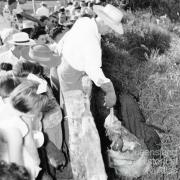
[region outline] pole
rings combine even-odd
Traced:
[[[32,0],[33,13],[35,16],[36,10],[35,0]]]

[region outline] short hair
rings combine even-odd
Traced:
[[[1,72],[0,77],[0,96],[3,98],[9,97],[12,91],[21,83],[20,79],[13,77],[13,75],[12,74],[4,73],[2,74]]]
[[[24,32],[27,33],[30,37],[33,31],[33,28],[24,28],[26,29],[21,29],[21,32]]]
[[[0,64],[0,69],[5,71],[9,71],[12,70],[12,64],[3,62]]]
[[[39,88],[39,83],[35,81],[25,79],[22,83],[17,86],[11,94],[10,97],[12,105],[15,109],[21,112],[26,113],[36,113],[34,114],[41,112],[44,114],[54,109],[55,105],[54,99],[51,97],[49,91],[39,94],[37,94],[38,86]]]
[[[31,34],[30,37],[30,38],[34,39],[38,39],[40,35],[44,35],[48,33],[42,28],[38,27],[34,28],[34,29]]]
[[[63,26],[59,26],[59,27],[52,28],[50,31],[49,35],[54,41],[57,36],[57,35],[62,33],[66,30],[64,29],[68,29],[67,28]]]
[[[20,166],[14,163],[11,163],[9,164],[3,161],[0,161],[0,179],[3,180],[29,180],[31,179],[30,176],[29,172],[27,170],[24,166]]]
[[[68,2],[67,5],[70,6],[68,5],[73,5],[73,3],[72,2]]]
[[[18,1],[16,0],[7,0],[7,4],[10,5]]]
[[[46,21],[44,20],[48,20],[50,19],[46,16],[40,16],[39,20],[42,22]]]
[[[27,77],[29,73],[31,73],[37,75],[43,75],[44,73],[44,69],[40,64],[27,61],[21,61],[19,62],[15,65],[13,67],[13,72],[15,76],[20,77]]]
[[[81,10],[81,6],[77,6],[76,8],[75,6],[75,10]]]

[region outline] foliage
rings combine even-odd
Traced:
[[[178,0],[118,0],[106,0],[106,3],[110,3],[118,7],[122,8],[126,10],[129,9],[133,11],[138,11],[144,9],[148,9],[149,7],[152,11],[154,15],[162,15],[167,14],[170,19],[174,21],[176,21],[180,20],[180,1]]]
[[[112,35],[109,35],[103,38],[102,49],[103,47],[103,70],[106,76],[110,78],[115,86],[116,91],[127,91],[137,97],[141,109],[146,118],[147,123],[164,130],[166,133],[160,134],[162,143],[162,150],[163,162],[168,163],[161,166],[159,168],[155,168],[155,173],[153,177],[151,171],[149,176],[142,177],[146,180],[151,179],[159,179],[161,175],[167,179],[177,179],[176,169],[177,161],[176,161],[178,149],[180,144],[179,135],[180,137],[180,115],[179,111],[180,101],[180,50],[180,43],[178,35],[174,28],[176,27],[180,27],[178,24],[171,23],[169,20],[161,22],[158,25],[156,21],[157,17],[152,15],[152,13],[147,12],[137,12],[134,14],[128,11],[125,14],[123,21],[125,29],[125,34],[119,38]],[[168,172],[162,172],[158,174],[161,168],[167,168]],[[161,173],[172,173],[172,176],[168,177]],[[174,152],[172,157],[172,152]]]

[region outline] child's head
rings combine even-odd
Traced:
[[[0,95],[2,98],[6,98],[10,96],[11,92],[20,84],[20,80],[19,79],[12,76],[11,74],[7,73],[0,73]]]
[[[42,44],[47,44],[47,32],[42,28],[38,27],[34,29],[30,37],[36,41],[37,43]]]
[[[26,169],[24,168],[26,167],[20,166],[14,163],[8,164],[3,161],[0,161],[0,180],[30,180],[30,175]]]
[[[18,62],[14,67],[13,65],[13,72],[15,76],[20,77],[27,77],[29,73],[31,73],[37,75],[43,75],[44,70],[42,66],[37,63],[35,63],[27,61],[22,61]]]
[[[52,99],[47,91],[46,92],[38,93],[40,83],[31,80],[25,79],[21,84],[17,86],[11,94],[10,99],[11,99],[11,103],[14,108],[20,112],[25,114],[36,115],[40,113],[44,114],[44,113],[48,112],[54,108],[55,106],[55,105]],[[44,81],[43,79],[42,81]]]

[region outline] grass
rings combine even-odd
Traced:
[[[112,35],[105,37],[102,44],[103,52],[103,69],[107,77],[110,78],[115,86],[116,91],[126,91],[135,96],[139,100],[139,104],[142,111],[146,118],[147,123],[155,126],[163,130],[166,133],[158,132],[161,138],[162,144],[161,152],[163,157],[162,161],[157,161],[153,160],[154,167],[147,176],[142,177],[144,180],[157,179],[164,179],[168,180],[172,179],[176,180],[180,177],[178,170],[179,163],[180,131],[180,53],[180,41],[178,33],[171,28],[179,25],[177,24],[173,24],[168,20],[157,25],[155,19],[158,17],[154,17],[148,12],[137,12],[133,14],[129,11],[124,20],[125,34],[121,37],[115,37]],[[158,165],[158,168],[154,168]]]

